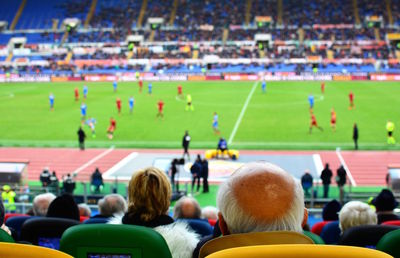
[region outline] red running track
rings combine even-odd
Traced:
[[[91,174],[97,166],[104,172],[116,164],[131,153],[135,151],[145,153],[171,153],[182,154],[181,150],[135,149],[89,149],[82,151],[77,149],[59,148],[0,148],[0,162],[21,161],[29,161],[28,168],[28,180],[38,180],[40,174],[44,167],[48,167],[51,171],[55,170],[59,178],[67,173],[71,173],[79,169],[77,180],[82,181],[89,181]],[[387,173],[387,166],[390,164],[400,164],[400,152],[394,151],[343,151],[341,154],[355,181],[358,186],[381,186],[385,185],[385,177]],[[336,175],[336,169],[340,166],[340,161],[335,151],[256,151],[244,150],[239,153],[242,155],[290,155],[319,154],[323,163],[328,162]],[[194,154],[205,152],[198,150],[192,153]]]

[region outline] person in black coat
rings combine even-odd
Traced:
[[[84,142],[86,137],[85,133],[82,128],[83,127],[80,127],[77,133],[78,135],[79,146],[81,150],[84,150],[85,149]]]
[[[201,173],[203,180],[203,193],[208,193],[209,191],[208,178],[209,170],[208,163],[207,159],[203,159],[202,164],[202,173]]]
[[[336,181],[339,188],[340,201],[343,205],[344,201],[344,190],[343,188],[346,183],[346,178],[347,174],[345,169],[342,164],[337,170],[337,172]]]
[[[358,137],[359,137],[357,124],[355,123],[354,122],[353,131],[353,139],[355,146],[355,150],[359,149],[358,148]]]
[[[331,179],[333,175],[333,174],[330,168],[328,163],[326,163],[325,168],[322,170],[321,175],[320,177],[322,181],[324,194],[323,195],[324,198],[328,198],[329,191],[329,187],[331,183]]]
[[[200,186],[200,179],[202,175],[201,176],[202,170],[202,163],[200,155],[197,155],[197,158],[194,164],[192,165],[190,170],[192,175],[192,192],[194,192],[194,186],[197,179],[197,192],[199,192]]]
[[[183,158],[184,158],[186,154],[188,158],[188,160],[190,160],[190,156],[188,151],[189,145],[191,138],[188,133],[188,131],[185,131],[185,133],[183,137],[182,144],[183,150],[184,148]]]

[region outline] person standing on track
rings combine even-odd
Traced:
[[[359,135],[358,128],[356,123],[354,123],[353,128],[353,139],[355,146],[355,150],[359,149],[358,148],[358,139]]]
[[[82,128],[83,127],[79,127],[79,129],[77,133],[78,135],[79,146],[80,150],[84,150],[85,148],[84,142],[86,137],[86,135]]]
[[[186,129],[184,136],[183,135],[182,146],[184,150],[183,157],[184,159],[186,154],[188,159],[190,162],[190,155],[188,151],[189,146],[191,138],[189,135],[187,130]]]

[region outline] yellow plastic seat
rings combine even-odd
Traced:
[[[208,159],[212,159],[216,157],[218,153],[218,157],[221,157],[228,156],[233,159],[238,159],[239,157],[239,151],[237,150],[228,150],[223,152],[220,150],[206,150],[205,153],[205,158]]]
[[[209,258],[234,258],[238,257],[253,258],[262,258],[266,257],[283,258],[293,257],[300,258],[318,258],[322,257],[327,258],[379,258],[388,258],[392,256],[377,250],[359,247],[343,246],[323,245],[295,244],[293,245],[264,245],[241,247],[226,249],[212,254],[206,257]]]
[[[273,231],[269,232],[258,232],[228,235],[210,240],[200,249],[199,258],[202,258],[213,253],[226,249],[238,247],[248,246],[263,245],[286,244],[314,244],[314,242],[308,237],[300,233],[288,231]]]
[[[72,258],[74,257],[60,251],[55,250],[48,248],[31,245],[11,243],[0,242],[0,257],[24,258]]]

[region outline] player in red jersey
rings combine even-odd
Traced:
[[[118,112],[118,114],[121,114],[121,99],[119,98],[116,99],[116,104]]]
[[[330,121],[333,132],[337,131],[336,130],[336,113],[333,107],[331,110],[331,121]]]
[[[324,94],[325,88],[325,82],[322,82],[321,85],[321,93]]]
[[[112,116],[110,119],[110,124],[107,130],[107,134],[109,139],[111,140],[113,138],[113,134],[116,128],[116,121]]]
[[[354,107],[355,109],[354,104],[354,95],[352,91],[350,91],[349,95],[349,99],[350,103],[349,110],[353,109]]]
[[[142,91],[143,85],[143,81],[140,79],[138,83],[139,87],[139,93],[143,92]]]
[[[164,102],[160,99],[158,103],[157,104],[158,108],[158,112],[156,116],[156,117],[160,117],[163,118],[164,116],[163,114]]]
[[[323,131],[323,128],[319,126],[318,126],[316,118],[314,114],[312,112],[311,115],[311,122],[309,132],[311,134],[313,126],[314,127],[316,127],[322,131]]]
[[[77,88],[75,88],[74,93],[75,97],[75,101],[79,101],[79,89]]]
[[[183,98],[182,86],[180,85],[177,86],[178,97]]]

